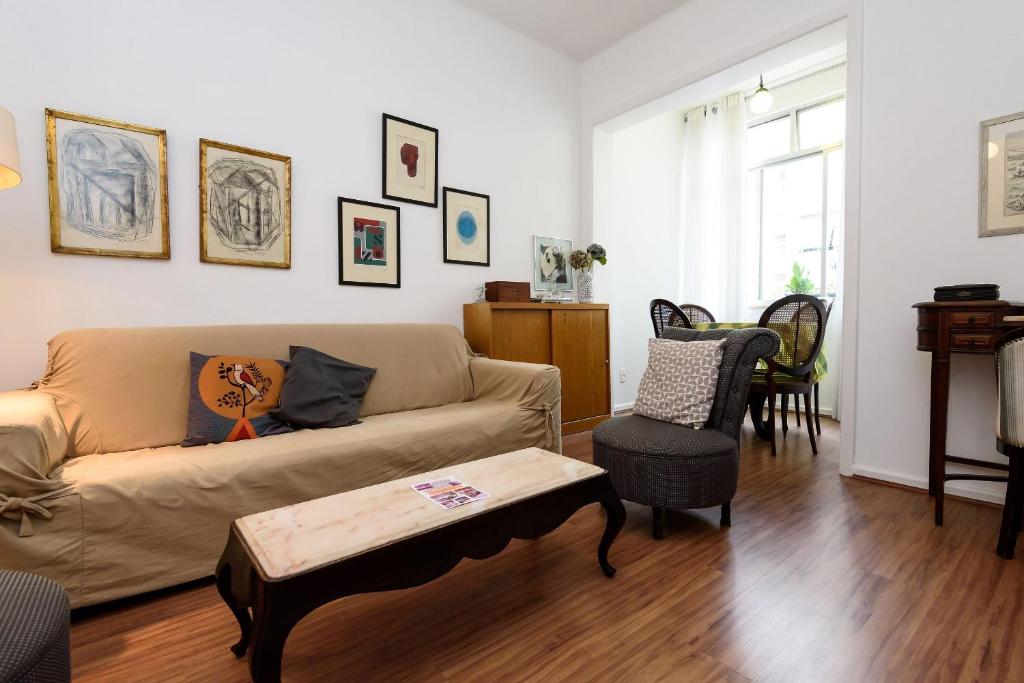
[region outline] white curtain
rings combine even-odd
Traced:
[[[684,115],[681,209],[679,302],[699,304],[710,310],[719,321],[741,321],[745,262],[741,243],[744,229],[745,142],[746,136],[744,99],[739,92],[694,109]]]

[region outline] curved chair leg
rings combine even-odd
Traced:
[[[659,540],[663,538],[664,514],[665,512],[663,508],[659,507],[652,507],[652,538]]]
[[[814,409],[816,429],[817,434],[821,435],[820,418],[819,391],[820,385],[816,383],[813,390],[814,394]]]
[[[783,393],[781,397],[781,413],[782,431],[784,440],[788,432],[788,420],[789,398],[789,394]]]
[[[723,503],[721,507],[721,511],[720,526],[727,527],[731,526],[731,500]]]
[[[997,554],[1004,559],[1013,559],[1014,555],[1017,531],[1015,523],[1016,509],[1019,503],[1020,483],[1020,467],[1015,458],[1011,457],[1005,502],[1002,514],[1002,519],[997,546]]]
[[[777,453],[775,439],[775,408],[776,394],[773,387],[770,386],[768,396],[768,419],[769,423],[768,428],[768,437],[771,443],[771,453],[772,457],[776,457]]]
[[[794,407],[796,418],[796,424],[798,428],[801,426],[801,419],[800,398],[800,394],[794,394]]]
[[[804,401],[806,413],[805,416],[813,454],[817,456],[818,452],[816,442],[814,426],[812,419],[811,408],[811,394],[810,391],[804,396]]]

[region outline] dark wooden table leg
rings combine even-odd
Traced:
[[[286,642],[291,630],[311,609],[308,596],[304,599],[297,594],[288,595],[284,592],[291,586],[288,582],[276,582],[272,583],[260,582],[257,587],[254,609],[254,618],[252,647],[249,653],[249,668],[253,683],[279,683],[281,679],[282,658]],[[312,604],[326,604],[336,597],[332,595]],[[297,590],[303,590],[304,581],[296,584]]]
[[[613,542],[623,527],[626,520],[626,510],[621,500],[608,481],[608,492],[603,494],[600,501],[606,512],[606,527],[600,542],[598,550],[598,559],[601,567],[606,576],[610,578],[615,575],[616,569],[608,562],[608,553]]]
[[[250,591],[252,568],[248,556],[237,537],[232,526],[228,542],[216,569],[216,579],[218,592],[238,622],[240,629],[240,640],[230,648],[236,657],[240,658],[244,656],[250,643],[252,622],[248,608],[251,603]]]
[[[935,524],[941,526],[943,522],[943,505],[945,478],[945,463],[948,411],[950,367],[948,349],[944,354],[941,350],[932,353],[931,376],[930,437],[929,454],[929,493],[936,498]],[[940,347],[943,345],[940,338]]]
[[[769,436],[768,428],[764,420],[763,410],[767,398],[765,394],[753,392],[748,397],[748,405],[750,413],[751,422],[757,435],[762,439],[767,440]]]

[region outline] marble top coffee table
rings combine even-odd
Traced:
[[[606,528],[598,546],[598,563],[609,578],[616,572],[606,559],[611,544],[623,526],[626,512],[604,469],[533,447],[239,518],[231,525],[228,542],[216,570],[218,590],[240,624],[241,638],[231,649],[239,658],[248,651],[250,673],[254,681],[279,681],[284,644],[291,629],[306,615],[321,605],[349,595],[413,587],[443,576],[464,558],[483,559],[501,552],[512,538],[534,539],[557,528],[583,506],[599,502],[607,512]],[[489,498],[446,510],[411,489],[410,485],[451,475],[487,493]]]

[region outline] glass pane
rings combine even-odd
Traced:
[[[830,298],[835,297],[838,287],[838,272],[842,257],[845,187],[845,155],[843,149],[829,151],[826,158],[827,170],[827,209],[826,232],[826,296]]]
[[[790,120],[787,116],[748,128],[747,147],[748,165],[755,165],[767,159],[790,153]]]
[[[798,136],[801,149],[813,148],[842,141],[845,135],[845,99],[841,99],[798,112]]]
[[[773,300],[791,293],[819,293],[821,288],[821,276],[823,161],[821,154],[811,156],[763,169],[762,199],[760,297],[766,300]]]

